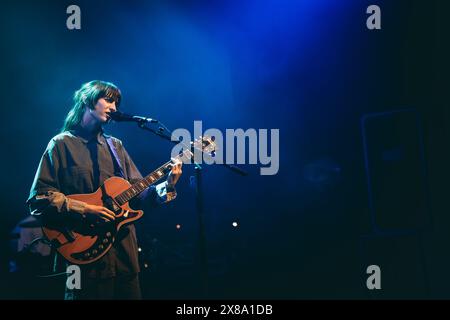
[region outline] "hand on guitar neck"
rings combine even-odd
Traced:
[[[169,187],[173,188],[178,181],[182,173],[182,161],[178,159],[174,158],[171,159],[173,165],[169,174],[166,181]]]

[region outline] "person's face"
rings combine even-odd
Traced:
[[[104,123],[108,122],[110,119],[109,113],[116,112],[117,110],[116,103],[114,99],[108,97],[99,98],[92,112],[93,117],[97,119],[99,122]]]

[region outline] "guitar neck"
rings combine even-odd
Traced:
[[[135,183],[126,190],[116,197],[115,200],[121,205],[131,200],[153,184],[169,173],[172,167],[174,162],[171,160],[162,165],[151,173],[142,179]],[[177,160],[183,161],[183,159],[189,159],[193,155],[189,150],[185,150],[183,153],[173,158]]]

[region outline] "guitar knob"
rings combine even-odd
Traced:
[[[111,237],[111,232],[107,232],[106,235],[108,238]]]
[[[97,250],[95,248],[92,252],[93,255],[96,255],[97,254]]]
[[[104,244],[108,243],[109,240],[106,238],[104,240],[103,238],[103,243],[106,243]]]
[[[88,252],[83,255],[87,258],[91,257],[90,256],[90,253]]]
[[[104,247],[101,243],[98,247],[101,251]]]

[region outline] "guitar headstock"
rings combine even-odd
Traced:
[[[214,156],[214,152],[217,150],[217,146],[212,137],[208,136],[205,136],[201,137],[201,136],[195,140],[190,142],[190,150],[186,149],[182,150],[178,156],[178,158],[182,161],[186,163],[190,163],[192,161],[192,157],[194,157],[194,153],[196,149],[202,152],[211,156]]]
[[[191,142],[193,148],[201,151],[208,154],[212,154],[213,152],[217,150],[217,146],[212,137],[208,136],[201,136],[198,138],[193,142]]]

